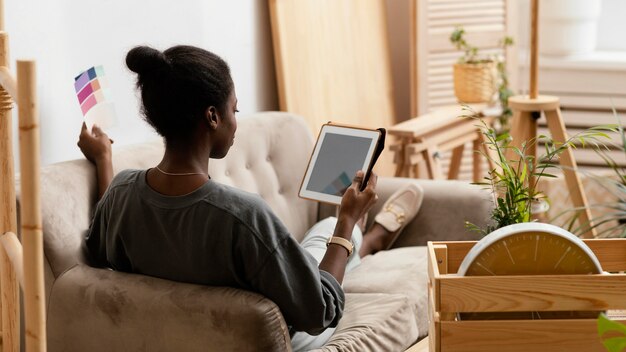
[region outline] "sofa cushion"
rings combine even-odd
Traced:
[[[336,331],[327,343],[322,348],[314,350],[320,352],[340,351],[345,352],[356,351],[403,351],[417,340],[418,332],[411,305],[407,297],[401,294],[349,293],[346,297],[346,304],[343,318],[339,323]]]
[[[428,299],[428,283],[427,252],[426,247],[404,247],[381,252],[364,257],[360,265],[353,270],[346,274],[343,285],[346,292],[351,293],[379,293],[400,294],[406,296],[411,307],[416,321],[420,337],[427,335],[428,331],[427,303]]]

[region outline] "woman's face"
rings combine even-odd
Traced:
[[[237,111],[237,100],[234,87],[226,102],[224,110],[221,114],[218,114],[219,120],[218,127],[213,137],[213,146],[210,157],[218,159],[225,157],[234,142],[235,132],[237,128],[236,115]]]

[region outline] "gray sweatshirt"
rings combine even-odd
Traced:
[[[165,196],[153,190],[146,183],[146,170],[124,170],[117,175],[98,204],[86,240],[86,245],[94,265],[106,266],[115,270],[142,274],[177,281],[204,285],[236,287],[260,293],[277,304],[291,329],[316,334],[328,327],[335,327],[342,315],[344,304],[344,293],[340,285],[332,275],[318,268],[315,259],[296,242],[261,197],[210,180],[192,193],[181,196]]]

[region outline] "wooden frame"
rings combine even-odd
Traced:
[[[626,274],[509,276],[463,277],[456,275],[460,264],[476,242],[472,241],[454,242],[428,242],[429,293],[429,352],[479,351],[486,352],[506,351],[511,352],[531,351],[538,352],[569,351],[592,352],[605,351],[597,332],[597,319],[522,320],[490,320],[456,321],[456,312],[566,311],[594,311],[609,310],[609,317],[613,310],[625,310]],[[626,239],[584,239],[586,243],[596,255],[604,270],[610,272],[626,272]],[[626,322],[623,316],[614,320]]]
[[[13,78],[8,68],[8,35],[4,32],[0,32],[0,170],[2,174],[0,185],[0,260],[1,266],[0,277],[1,283],[0,288],[2,304],[2,351],[20,351],[20,340],[19,333],[20,325],[18,280],[22,285],[24,297],[26,351],[46,351],[45,294],[43,263],[43,239],[40,200],[40,188],[39,130],[36,89],[35,61],[17,61],[17,79]],[[16,202],[13,162],[11,117],[10,110],[12,106],[11,96],[17,98],[19,113],[19,132],[21,179],[21,227],[22,245],[17,237]]]

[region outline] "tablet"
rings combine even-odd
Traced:
[[[342,195],[351,184],[357,170],[365,170],[364,187],[374,164],[384,145],[385,129],[367,129],[329,124],[323,125],[304,176],[299,195],[304,198],[334,204],[340,204]]]

